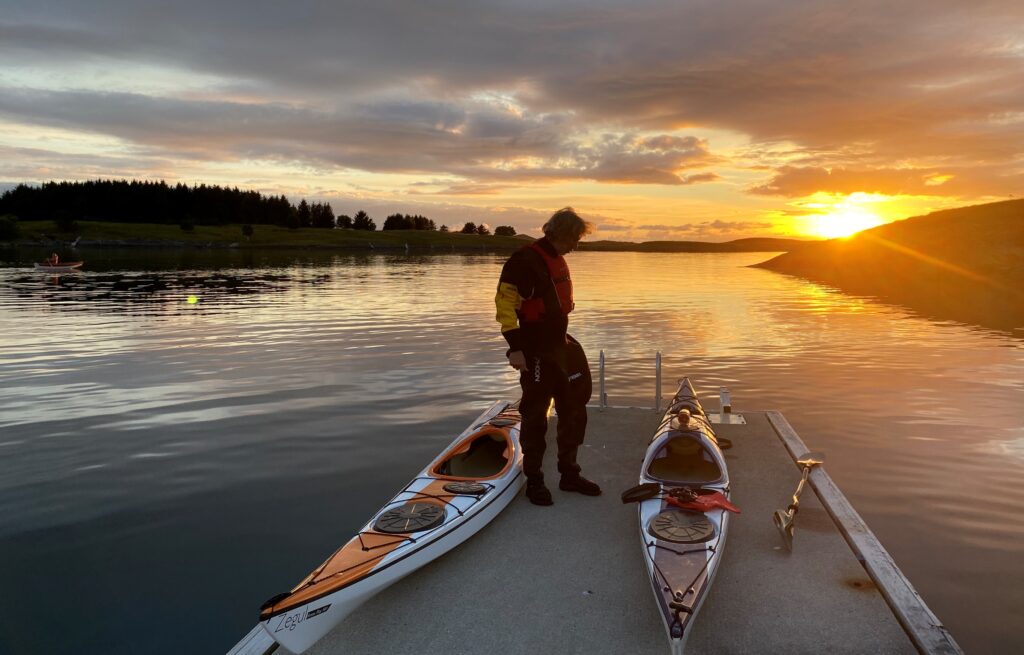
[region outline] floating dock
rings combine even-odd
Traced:
[[[554,424],[550,428],[545,472],[556,503],[550,507],[533,506],[522,496],[469,541],[372,598],[309,651],[312,655],[480,654],[665,654],[670,651],[642,561],[635,504],[622,505],[618,494],[636,483],[646,445],[663,413],[652,408],[591,407],[586,442],[578,455],[585,474],[603,487],[604,495],[594,498],[558,491],[554,462]],[[802,494],[792,553],[786,549],[772,521],[773,511],[787,507],[801,475],[795,459],[808,449],[781,414],[771,411],[714,414],[716,433],[734,444],[725,454],[732,482],[732,501],[743,510],[732,518],[717,578],[692,628],[686,649],[687,655],[733,653],[962,653],[954,640],[925,604],[829,477],[826,468],[813,468],[809,482],[815,493]],[[262,655],[273,650],[273,640],[258,626],[231,651],[231,655]]]

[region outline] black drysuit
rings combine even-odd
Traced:
[[[511,351],[521,350],[526,357],[527,369],[519,374],[523,394],[519,409],[523,420],[520,438],[524,455],[523,467],[528,479],[542,479],[541,465],[546,447],[547,415],[553,399],[559,419],[557,429],[558,469],[560,473],[576,474],[580,471],[576,458],[578,448],[584,439],[587,421],[586,404],[592,395],[592,380],[585,354],[580,344],[567,333],[568,318],[560,306],[556,290],[544,258],[531,247],[527,246],[513,253],[503,267],[496,296],[497,318]],[[539,298],[544,301],[545,313],[539,321],[523,321],[520,310],[523,300]],[[552,257],[558,256],[553,246],[544,237],[536,243]]]

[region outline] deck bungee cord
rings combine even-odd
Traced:
[[[661,577],[664,583],[662,587],[664,592],[672,594],[673,600],[669,602],[669,608],[673,610],[673,622],[669,626],[670,635],[676,638],[682,637],[683,627],[680,613],[692,614],[694,611],[692,607],[686,606],[682,602],[686,595],[694,592],[694,587],[707,570],[717,553],[716,546],[710,545],[700,548],[683,551],[679,551],[666,546],[660,546],[653,542],[647,542],[648,555],[655,570]],[[679,556],[706,552],[710,552],[711,556],[707,558],[704,565],[686,587],[685,593],[679,589],[673,589],[671,583],[656,561],[656,554],[652,555],[649,550],[652,548],[667,551]]]

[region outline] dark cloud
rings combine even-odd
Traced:
[[[931,0],[795,3],[748,0],[511,2],[485,0],[298,2],[209,3],[185,0],[169,5],[129,0],[87,2],[56,0],[7,6],[0,21],[0,112],[10,121],[114,135],[153,155],[220,161],[260,157],[322,168],[353,168],[379,172],[429,172],[459,177],[453,192],[505,185],[585,179],[611,183],[683,185],[716,180],[715,174],[694,169],[726,163],[712,155],[714,145],[678,134],[694,127],[728,129],[747,135],[755,143],[750,157],[732,164],[780,170],[755,192],[785,195],[818,185],[837,190],[905,189],[961,195],[1018,192],[1024,149],[1024,4],[999,0]],[[176,80],[194,76],[196,86],[170,98],[137,93],[129,75],[133,65],[174,71]],[[68,80],[60,72],[85,66],[105,72],[120,92],[97,88],[87,77]],[[22,70],[54,70],[53,79],[27,82]],[[925,182],[930,171],[957,174],[942,186]],[[783,162],[764,151],[776,148],[797,156]]]
[[[704,166],[717,161],[710,153],[706,142],[694,137],[681,138],[665,135],[649,138],[637,138],[625,135],[618,138],[608,138],[597,147],[585,150],[584,157],[592,164],[586,168],[588,179],[606,182],[662,184],[672,185],[691,184],[677,173],[685,169]]]
[[[230,160],[245,157],[260,157],[318,161],[335,165],[383,171],[440,171],[513,157],[552,157],[558,154],[564,135],[559,134],[557,121],[525,119],[518,121],[513,134],[508,120],[503,123],[500,135],[488,132],[486,128],[502,122],[487,115],[487,107],[473,108],[473,113],[450,104],[421,102],[382,103],[373,107],[361,106],[350,112],[322,111],[286,105],[206,101],[191,101],[134,94],[79,91],[40,91],[9,88],[0,90],[0,114],[12,120],[51,127],[71,128],[115,136],[133,143],[201,154],[205,159]],[[468,137],[456,129],[467,123],[479,124]]]
[[[461,107],[449,103],[408,101],[359,106],[348,112],[328,112],[284,105],[180,100],[135,94],[76,91],[44,91],[0,88],[0,116],[36,125],[77,129],[114,136],[152,149],[161,148],[183,158],[229,161],[248,159],[313,162],[324,165],[383,172],[450,173],[471,180],[508,184],[586,179],[612,182],[650,184],[688,184],[715,179],[712,173],[682,178],[676,172],[716,162],[705,142],[694,137],[607,135],[594,145],[580,141],[576,129],[562,116],[522,116],[480,102]]]

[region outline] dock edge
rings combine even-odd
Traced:
[[[870,529],[823,467],[819,466],[810,470],[809,481],[815,493],[861,564],[877,587],[899,623],[919,652],[928,655],[963,655],[963,652],[948,630],[930,609]],[[807,447],[780,411],[767,411],[766,415],[772,427],[794,460],[808,451]]]

